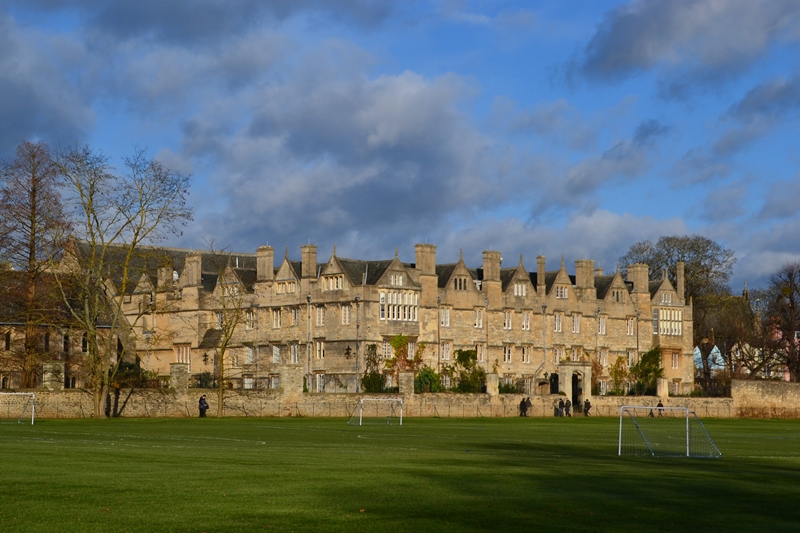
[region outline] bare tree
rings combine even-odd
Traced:
[[[764,318],[768,337],[768,341],[772,348],[777,362],[785,366],[789,372],[791,381],[796,382],[800,381],[800,262],[786,264],[772,275],[767,293],[767,301],[766,314]]]
[[[76,327],[85,333],[86,369],[93,395],[95,417],[104,417],[103,404],[114,376],[122,359],[117,348],[134,325],[125,317],[122,304],[131,287],[138,282],[136,267],[137,255],[142,245],[159,241],[170,233],[175,233],[191,219],[191,211],[186,205],[189,177],[166,167],[157,161],[148,159],[144,150],[137,148],[132,157],[125,159],[125,174],[115,174],[106,157],[85,146],[67,150],[58,156],[59,170],[65,181],[67,205],[74,218],[73,239],[69,255],[55,271],[63,299]]]
[[[217,416],[222,417],[224,410],[223,400],[227,377],[227,371],[239,366],[233,345],[236,341],[237,329],[247,321],[247,313],[255,313],[246,307],[246,288],[230,263],[230,257],[216,253],[211,245],[211,251],[216,261],[217,283],[208,303],[210,308],[214,314],[212,327],[214,332],[207,336],[214,337],[212,342],[215,351],[216,361],[218,395],[217,408]]]
[[[0,257],[18,271],[24,272],[24,286],[19,288],[19,306],[17,318],[24,323],[24,348],[21,357],[21,387],[31,388],[36,385],[38,363],[45,354],[39,348],[39,334],[43,325],[52,319],[52,285],[43,281],[43,274],[48,267],[49,261],[61,248],[62,243],[60,239],[66,232],[69,226],[61,203],[59,171],[47,144],[43,142],[35,143],[25,141],[17,147],[15,159],[2,165],[3,186],[0,198]],[[14,283],[8,283],[6,287],[13,287]]]
[[[650,279],[660,279],[665,273],[674,287],[677,281],[677,273],[675,267],[678,262],[684,262],[685,297],[693,303],[693,345],[700,347],[704,378],[700,382],[705,388],[710,382],[710,370],[708,356],[715,345],[708,346],[708,338],[713,336],[712,316],[716,311],[716,305],[721,299],[730,295],[728,284],[735,262],[734,252],[703,236],[694,235],[690,236],[663,236],[655,244],[650,241],[642,241],[634,244],[620,260],[625,272],[628,265],[636,263],[648,263]]]

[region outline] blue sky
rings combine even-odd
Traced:
[[[315,242],[324,261],[336,243],[339,256],[371,259],[390,258],[397,247],[403,260],[412,261],[415,242],[437,243],[439,263],[455,261],[461,248],[469,265],[479,266],[483,249],[502,250],[506,266],[515,266],[521,253],[529,270],[540,253],[548,256],[548,269],[586,256],[608,271],[635,241],[679,234],[702,234],[735,251],[737,259],[732,289],[761,286],[784,262],[800,260],[800,152],[797,147],[800,106],[800,2],[796,0],[491,1],[255,0],[195,0],[116,2],[85,0],[0,0],[0,155],[7,159],[22,140],[44,140],[57,147],[86,142],[118,162],[139,144],[171,166],[195,176],[190,200],[196,211],[195,222],[169,244],[201,248],[208,241],[235,251],[250,251],[267,243],[298,258],[300,244]]]

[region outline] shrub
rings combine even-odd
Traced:
[[[193,381],[189,386],[196,388],[216,388],[217,386],[215,377],[209,372],[208,371],[201,373],[193,375]]]
[[[414,385],[415,393],[434,392],[441,392],[442,390],[441,376],[431,368],[426,366],[421,368],[414,381]]]
[[[385,376],[381,373],[374,372],[376,373],[367,373],[362,376],[361,380],[362,390],[368,393],[376,393],[385,392]]]
[[[517,381],[513,383],[499,383],[499,394],[515,394],[524,392],[523,391],[522,381]]]

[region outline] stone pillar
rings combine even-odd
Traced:
[[[284,397],[296,398],[303,395],[303,380],[305,376],[304,372],[303,365],[299,364],[293,364],[291,365],[281,365],[280,370],[280,384]],[[311,388],[309,383],[309,389]]]
[[[559,392],[564,392],[566,396],[564,400],[568,399],[572,400],[572,374],[572,370],[564,367],[560,365],[558,375],[559,373]]]
[[[414,395],[414,374],[411,372],[399,372],[399,393],[403,395]]]
[[[50,361],[43,364],[42,383],[43,388],[50,390],[64,390],[64,379],[65,363],[61,361]]]
[[[657,395],[661,400],[668,398],[669,392],[668,378],[657,378]]]
[[[491,396],[499,396],[499,375],[496,373],[487,373],[486,378],[486,392]]]
[[[188,393],[189,371],[189,365],[186,363],[170,363],[170,387],[179,393]]]

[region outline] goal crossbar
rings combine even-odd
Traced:
[[[23,419],[27,420],[27,412],[30,408],[30,417],[31,425],[34,425],[35,415],[35,393],[27,392],[0,392],[0,400],[3,397],[25,397],[24,403],[20,402],[21,406],[20,413],[17,419],[17,423],[22,423]],[[9,406],[9,413],[10,411],[10,404]]]
[[[358,412],[358,426],[363,425],[364,413],[364,406],[365,402],[370,403],[374,402],[378,404],[385,402],[389,405],[385,412],[388,424],[392,417],[399,417],[399,426],[403,423],[403,398],[360,398],[352,412],[348,424],[355,425],[354,418]],[[385,415],[376,415],[376,417],[382,418]]]

